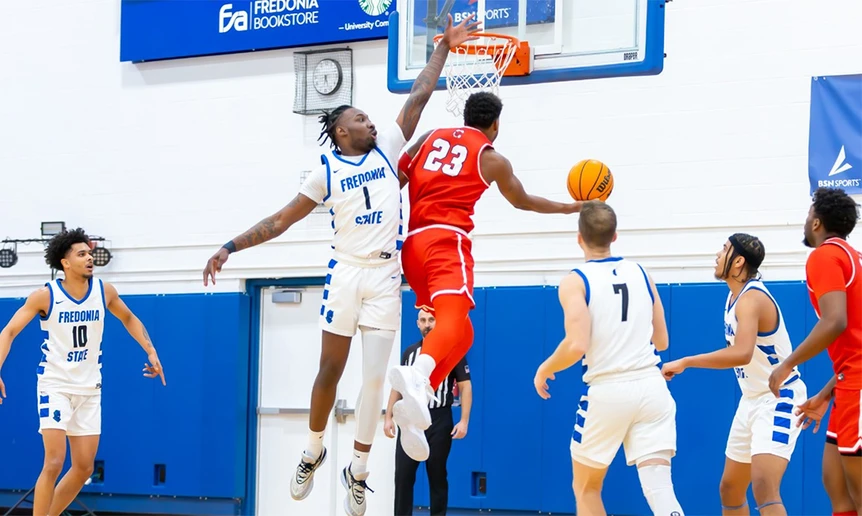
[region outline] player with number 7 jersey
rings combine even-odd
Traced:
[[[499,130],[502,101],[490,92],[479,92],[470,96],[465,104],[463,126],[437,129],[428,132],[406,150],[399,161],[399,169],[408,178],[410,209],[408,232],[402,250],[402,265],[406,279],[417,296],[416,306],[435,313],[436,327],[426,338],[420,354],[412,366],[399,366],[390,371],[390,382],[403,397],[393,408],[393,420],[401,427],[404,450],[414,460],[421,461],[428,457],[424,431],[431,423],[428,403],[439,385],[466,354],[473,342],[473,330],[468,314],[475,305],[473,298],[473,260],[470,234],[474,227],[472,219],[476,202],[495,181],[501,193],[515,208],[542,213],[576,213],[582,203],[563,203],[528,194],[514,174],[510,162],[492,146]]]

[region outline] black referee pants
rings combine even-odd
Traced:
[[[454,426],[451,407],[430,409],[432,424],[425,432],[430,451],[429,457],[425,463],[430,489],[430,511],[432,516],[441,516],[446,514],[448,503],[447,461],[451,449],[452,439],[451,433]],[[396,445],[395,468],[395,516],[411,516],[413,512],[414,487],[419,463],[410,458],[401,447],[400,432]]]

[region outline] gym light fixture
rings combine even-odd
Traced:
[[[16,265],[18,261],[17,248],[17,244],[41,243],[46,246],[52,238],[66,229],[66,224],[62,221],[55,222],[41,222],[42,238],[16,239],[11,239],[7,238],[0,241],[0,245],[4,246],[0,250],[0,268],[10,268]],[[88,235],[90,242],[94,265],[100,267],[106,266],[112,260],[112,254],[109,249],[105,246],[106,238],[93,235]],[[54,272],[56,271],[52,271],[52,279]]]
[[[41,222],[41,233],[42,237],[49,238],[54,236],[60,233],[65,230],[66,226],[64,221],[59,221],[55,222]]]
[[[11,247],[5,247],[2,249],[0,249],[0,267],[5,268],[10,268],[16,264],[18,260],[18,258],[15,246],[14,245]]]
[[[91,253],[95,266],[102,267],[106,266],[111,260],[112,256],[109,250],[105,247],[99,245],[92,249]]]

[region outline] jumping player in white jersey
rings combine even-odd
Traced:
[[[92,474],[101,432],[102,359],[101,352],[105,319],[108,311],[115,315],[147,354],[149,363],[144,365],[144,376],[149,378],[160,377],[164,386],[164,373],[156,351],[144,326],[123,302],[114,286],[94,277],[90,241],[86,233],[79,228],[59,233],[50,240],[45,255],[47,263],[53,268],[63,272],[63,279],[56,279],[30,294],[0,334],[0,370],[9,352],[13,341],[35,316],[40,315],[42,330],[48,334],[41,346],[42,356],[37,369],[37,398],[39,419],[45,454],[43,467],[35,487],[33,509],[35,515],[57,516],[64,512]],[[71,451],[71,468],[55,487],[65,461],[67,437]],[[6,396],[5,386],[0,379],[0,405]]]
[[[533,384],[541,398],[549,398],[547,380],[583,359],[583,378],[585,389],[578,406],[570,447],[573,469],[573,486],[579,516],[605,516],[601,493],[607,469],[623,444],[628,465],[636,465],[643,492],[653,514],[664,516],[684,516],[673,489],[670,462],[676,451],[675,403],[660,372],[658,351],[668,348],[668,335],[662,303],[651,278],[640,264],[611,255],[610,245],[616,238],[617,217],[610,206],[599,201],[584,202],[580,212],[578,241],[587,262],[576,268],[560,282],[559,297],[564,313],[565,337],[553,354],[537,369]]]
[[[383,407],[384,379],[396,333],[401,323],[401,268],[397,257],[403,240],[400,190],[407,180],[396,171],[400,150],[413,136],[421,114],[436,86],[451,48],[471,38],[471,33],[479,28],[472,15],[453,27],[451,14],[441,42],[416,80],[396,122],[379,133],[367,115],[359,109],[345,105],[321,116],[323,127],[321,137],[330,139],[334,150],[321,155],[322,165],[311,173],[294,199],[281,210],[229,242],[210,258],[204,271],[204,286],[219,273],[230,254],[271,240],[308,215],[320,202],[328,207],[333,218],[333,254],[326,279],[319,319],[322,332],[322,346],[319,370],[312,390],[308,442],[290,485],[291,496],[298,501],[306,498],[312,489],[314,472],[325,462],[327,452],[323,444],[324,432],[335,400],[336,390],[348,358],[351,341],[357,330],[361,330],[363,347],[362,386],[356,412],[357,423],[352,462],[341,471],[342,483],[348,491],[344,504],[346,512],[353,516],[361,516],[367,510],[365,497],[368,457]]]
[[[727,346],[717,351],[686,357],[664,364],[662,371],[667,380],[689,368],[734,369],[742,394],[730,431],[725,452],[725,467],[719,488],[723,515],[749,515],[746,494],[751,483],[758,511],[765,516],[787,515],[780,494],[781,482],[801,430],[796,423],[798,418],[792,409],[807,399],[807,390],[798,370],[794,370],[781,388],[778,400],[769,390],[768,379],[773,370],[792,353],[792,345],[778,304],[760,279],[758,270],[765,257],[765,249],[759,238],[739,232],[730,236],[716,256],[715,278],[726,281],[730,291],[724,307],[724,329]]]

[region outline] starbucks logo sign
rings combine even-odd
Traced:
[[[371,16],[377,16],[383,14],[390,6],[393,0],[359,0],[359,3],[364,12]]]

